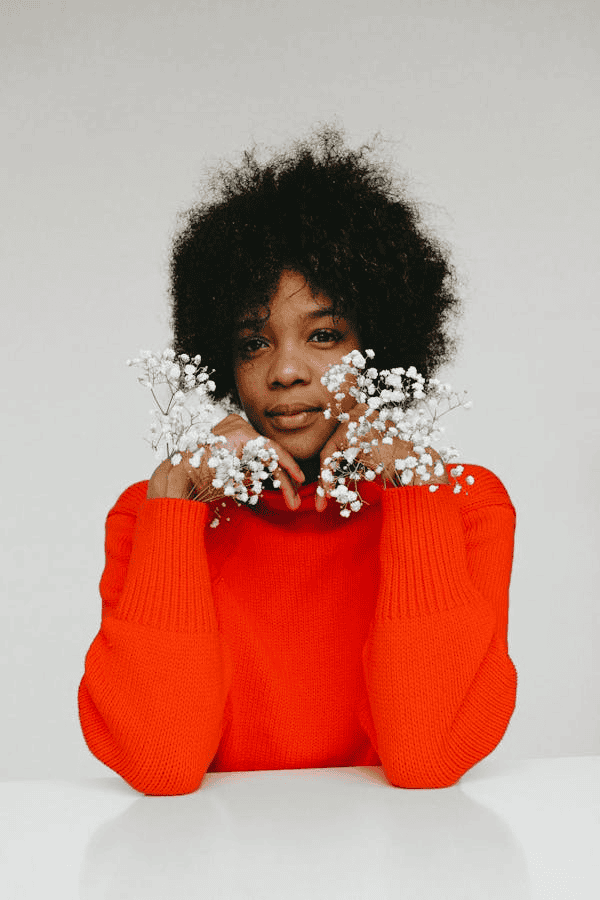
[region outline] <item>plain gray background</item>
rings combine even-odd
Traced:
[[[309,0],[303,3],[166,0],[33,2],[1,3],[2,181],[2,266],[3,325],[2,604],[0,777],[96,776],[107,771],[87,751],[78,728],[76,696],[87,649],[99,626],[104,516],[126,485],[148,477],[157,463],[145,442],[151,401],[124,362],[142,347],[161,349],[169,343],[167,292],[168,247],[180,212],[196,198],[208,170],[222,159],[235,161],[251,143],[277,148],[321,122],[338,122],[354,146],[382,131],[386,152],[408,177],[412,195],[424,202],[427,220],[453,248],[465,300],[461,352],[443,377],[471,394],[475,409],[450,416],[448,432],[467,460],[488,466],[504,481],[518,510],[517,543],[511,598],[509,645],[519,673],[518,706],[496,758],[600,753],[598,445],[599,120],[599,26],[596,0],[368,0]]]

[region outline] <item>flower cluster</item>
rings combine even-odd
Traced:
[[[388,479],[395,486],[404,486],[417,482],[421,484],[431,480],[431,467],[436,478],[443,476],[446,470],[444,464],[457,460],[458,452],[452,445],[438,450],[441,459],[434,464],[428,448],[441,438],[444,430],[439,424],[439,418],[457,407],[468,409],[473,405],[449,386],[436,379],[427,381],[412,367],[378,371],[375,367],[367,367],[367,360],[374,357],[374,350],[366,350],[364,356],[358,349],[343,357],[341,363],[330,367],[321,380],[338,402],[345,398],[344,383],[349,384],[348,393],[367,408],[357,421],[351,421],[350,413],[339,413],[336,418],[340,422],[347,422],[347,448],[336,451],[324,461],[321,480],[327,487],[327,491],[341,506],[340,514],[346,517],[360,509],[364,503],[357,489],[357,482],[363,479],[371,482],[380,474],[385,486]],[[409,456],[395,459],[393,474],[377,459],[379,445],[393,445],[395,439],[413,444]],[[459,480],[464,471],[464,466],[456,465],[450,471],[456,494],[463,489]],[[324,412],[325,417],[330,419],[332,412],[330,405]],[[475,482],[473,476],[467,476],[465,481],[469,486]],[[428,488],[432,493],[439,488],[434,484]],[[319,486],[318,493],[324,497],[325,489]]]
[[[227,446],[225,437],[214,434],[211,429],[228,414],[239,411],[233,404],[222,401],[218,404],[209,396],[215,387],[206,368],[201,366],[201,356],[176,355],[172,349],[166,349],[159,355],[146,351],[140,351],[140,357],[127,361],[127,365],[141,369],[142,374],[138,378],[139,383],[150,389],[156,405],[151,411],[153,421],[150,430],[150,443],[158,459],[168,458],[174,466],[180,464],[184,454],[188,454],[189,464],[194,468],[199,468],[204,458],[209,469],[215,469],[211,485],[195,486],[190,494],[191,498],[207,502],[222,501],[224,497],[230,497],[236,502],[255,504],[262,490],[263,483],[278,467],[278,458],[274,448],[266,446],[266,438],[260,437],[246,443],[240,458]],[[219,512],[216,507],[216,515],[210,526],[215,527],[219,522]],[[279,488],[279,481],[273,481],[274,486]]]

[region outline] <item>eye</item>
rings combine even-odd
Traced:
[[[342,336],[340,332],[335,330],[327,329],[320,329],[311,335],[311,341],[316,337],[319,343],[331,342],[335,342],[340,340]]]
[[[262,339],[258,337],[253,337],[240,341],[238,344],[238,351],[242,357],[250,356],[259,349]]]

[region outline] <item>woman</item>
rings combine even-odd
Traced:
[[[279,468],[255,507],[237,504],[214,489],[212,503],[187,498],[211,486],[210,468],[163,462],[149,479],[125,490],[107,517],[102,626],[89,651],[79,694],[80,721],[89,749],[134,788],[148,794],[182,794],[197,790],[205,772],[381,764],[390,785],[407,788],[447,787],[494,749],[504,734],[515,704],[516,674],[507,649],[508,591],[513,553],[514,509],[500,481],[483,467],[465,467],[476,479],[468,494],[456,494],[435,463],[409,486],[398,486],[393,460],[410,455],[413,446],[399,440],[373,451],[385,471],[375,482],[360,482],[365,505],[348,519],[341,518],[320,474],[333,449],[347,447],[348,424],[322,415],[332,398],[320,380],[326,369],[352,350],[373,348],[378,369],[413,365],[426,379],[450,356],[449,317],[457,306],[447,257],[419,223],[416,212],[369,150],[348,151],[337,133],[328,130],[263,166],[249,153],[240,167],[222,172],[211,200],[192,209],[175,243],[172,262],[174,348],[178,353],[201,354],[203,364],[214,370],[215,399],[235,399],[248,418],[230,414],[214,428],[237,453],[248,440],[263,434],[278,454]],[[364,410],[347,391],[341,407],[354,422]],[[215,500],[221,511],[219,527],[207,528]]]

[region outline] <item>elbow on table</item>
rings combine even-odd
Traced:
[[[208,768],[217,751],[219,742],[219,731],[212,734],[203,731],[194,741],[189,736],[167,732],[162,734],[159,739],[151,740],[147,734],[133,739],[131,733],[117,737],[115,728],[109,728],[88,694],[84,679],[82,681],[79,694],[79,715],[83,737],[90,752],[101,762],[117,774],[132,788],[142,794],[161,796],[173,796],[193,793],[199,789]]]
[[[391,787],[414,790],[441,789],[451,787],[457,783],[465,772],[460,772],[459,775],[440,772],[390,771],[383,765],[383,771]]]
[[[479,747],[469,747],[463,743],[459,748],[446,745],[442,750],[438,749],[437,753],[427,753],[421,748],[409,757],[398,754],[380,754],[383,770],[390,785],[408,789],[435,789],[451,787],[459,782],[463,775],[479,763],[496,749],[505,732],[508,723],[506,723],[500,735],[488,735],[488,740],[481,743]]]
[[[200,788],[208,767],[193,766],[190,761],[170,759],[160,760],[155,758],[151,763],[144,765],[114,765],[110,766],[131,787],[139,793],[150,796],[176,796],[194,793]]]

